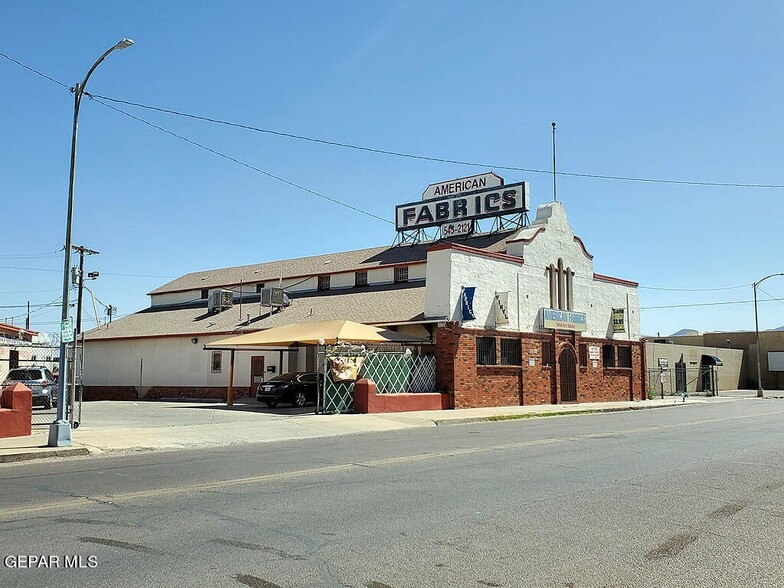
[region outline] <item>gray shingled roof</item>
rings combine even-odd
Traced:
[[[434,242],[424,242],[416,245],[404,245],[393,247],[378,247],[241,266],[200,271],[186,274],[151,291],[149,295],[189,290],[208,289],[225,286],[234,286],[240,283],[271,282],[278,280],[282,271],[283,277],[306,276],[356,270],[363,270],[379,267],[425,261],[427,256],[427,250]],[[462,244],[494,252],[506,251],[506,240],[516,232],[514,231],[471,237],[456,241]]]
[[[240,333],[275,327],[290,323],[336,319],[346,319],[369,324],[385,324],[422,319],[425,302],[425,282],[413,282],[404,284],[395,284],[378,288],[360,288],[298,295],[294,298],[292,305],[270,316],[267,308],[260,309],[258,296],[247,297],[249,301],[243,301],[241,315],[239,304],[218,314],[208,314],[205,301],[180,305],[152,307],[114,321],[106,327],[92,330],[84,335],[87,340],[98,340],[179,335],[204,335],[214,333]]]

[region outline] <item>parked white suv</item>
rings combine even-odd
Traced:
[[[31,389],[32,393],[33,404],[42,404],[45,409],[50,409],[57,404],[57,389],[56,378],[48,368],[41,366],[29,366],[31,367],[17,368],[11,370],[3,383],[3,387],[19,382]]]

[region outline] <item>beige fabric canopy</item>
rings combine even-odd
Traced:
[[[334,344],[338,342],[357,343],[430,343],[427,339],[395,332],[390,330],[345,320],[332,320],[328,321],[295,323],[215,341],[205,346],[205,349],[238,349],[271,346],[287,346],[293,344],[320,344]]]

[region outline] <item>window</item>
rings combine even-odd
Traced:
[[[201,292],[201,299],[207,299],[209,294],[209,290],[207,289],[202,289]]]
[[[9,369],[19,368],[19,350],[9,350]]]
[[[360,271],[355,273],[355,287],[360,287],[368,285],[368,271]]]
[[[408,271],[409,269],[407,265],[402,267],[395,267],[394,282],[397,283],[408,282]]]
[[[519,339],[501,338],[501,365],[510,365],[517,366],[521,365],[521,343]]]
[[[542,366],[550,366],[552,363],[552,342],[548,340],[542,342]]]
[[[222,370],[222,352],[218,351],[213,351],[211,358],[211,373],[220,373]]]
[[[476,337],[477,365],[496,365],[496,341],[494,337]]]
[[[265,286],[265,283],[263,282],[261,283],[257,283],[256,286],[256,293],[261,293]]]
[[[330,289],[330,275],[319,275],[318,278],[318,291],[325,291]]]
[[[568,267],[564,268],[563,260],[559,258],[556,265],[551,264],[546,268],[548,276],[550,299],[550,308],[564,310],[573,310],[573,280],[574,272]]]
[[[617,351],[617,363],[618,367],[625,368],[632,368],[632,355],[630,346],[618,346]]]
[[[587,344],[583,343],[579,345],[579,363],[580,367],[587,367],[588,363],[588,353]]]
[[[612,345],[603,345],[603,366],[606,368],[611,367],[615,367],[615,347]]]

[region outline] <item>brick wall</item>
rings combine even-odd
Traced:
[[[601,358],[595,368],[589,360],[587,367],[579,367],[579,344],[584,343],[600,346],[611,341],[596,339],[583,339],[577,334],[549,334],[502,332],[493,330],[463,329],[455,322],[436,329],[437,388],[453,395],[455,408],[495,406],[548,404],[560,402],[560,372],[558,359],[565,348],[573,350],[577,366],[577,402],[594,402],[636,400],[644,398],[643,348],[639,342],[632,342],[632,368],[604,368]],[[501,366],[500,340],[496,339],[496,365],[477,365],[476,337],[518,338],[521,342],[521,366]],[[550,365],[544,365],[543,344],[550,346]]]

